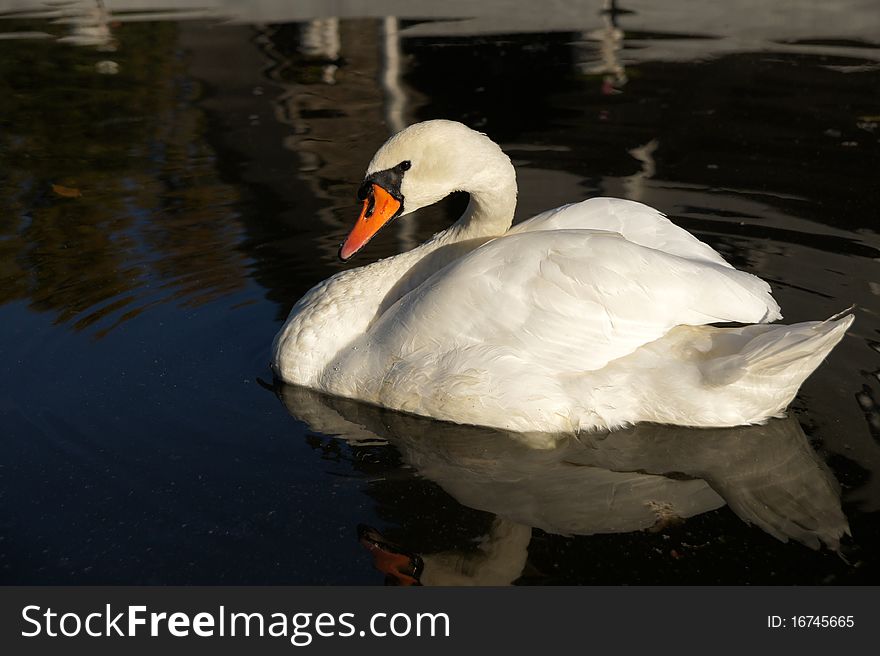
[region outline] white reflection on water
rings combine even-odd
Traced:
[[[850,531],[841,507],[839,484],[815,453],[795,418],[769,421],[766,425],[719,429],[698,429],[644,424],[613,432],[560,437],[554,448],[533,449],[515,434],[431,421],[350,401],[323,396],[302,388],[283,386],[278,394],[291,414],[322,434],[344,436],[354,444],[386,439],[402,453],[404,461],[445,490],[461,504],[497,516],[476,552],[425,554],[422,583],[465,584],[508,584],[520,576],[533,528],[560,535],[590,535],[664,529],[666,525],[727,505],[737,516],[782,541],[795,540],[811,548],[839,549],[841,537]],[[407,510],[401,502],[400,520],[405,526]]]
[[[328,18],[308,21],[301,27],[301,52],[308,57],[319,58],[323,59],[321,82],[327,84],[336,84],[335,76],[338,69],[337,62],[340,58],[341,48],[338,18]]]
[[[791,51],[879,58],[876,48],[862,46],[855,42],[877,43],[876,21],[865,19],[876,14],[876,0],[806,0],[768,4],[763,0],[732,0],[722,3],[709,3],[698,0],[680,0],[674,3],[658,3],[647,0],[629,0],[621,17],[608,0],[546,0],[536,12],[533,4],[512,0],[487,0],[477,3],[467,0],[450,0],[440,3],[427,0],[318,0],[170,0],[159,7],[144,0],[115,0],[105,3],[115,22],[170,20],[206,20],[259,24],[284,23],[333,18],[379,18],[428,19],[401,30],[401,36],[463,36],[547,32],[582,32],[586,40],[598,40],[610,48],[611,74],[621,81],[622,67],[634,61],[691,60],[738,52]],[[38,18],[64,20],[91,12],[102,0],[79,0],[50,4],[40,0],[0,0],[0,18]],[[644,33],[635,49],[620,45],[624,32]],[[850,44],[827,44],[820,41],[845,36]],[[616,53],[623,48],[626,57],[619,59]]]
[[[625,68],[620,56],[624,41],[624,33],[618,25],[618,18],[620,11],[615,0],[605,0],[602,12],[602,27],[582,35],[583,41],[596,41],[599,45],[599,57],[598,61],[587,58],[580,65],[580,71],[589,74],[603,74],[603,93],[607,95],[618,93],[628,80]]]

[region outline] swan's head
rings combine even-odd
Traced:
[[[339,258],[347,260],[363,247],[382,227],[394,219],[436,202],[455,191],[473,192],[485,188],[491,189],[497,186],[497,177],[512,174],[513,169],[509,159],[493,141],[483,134],[475,131],[458,122],[445,120],[433,120],[412,125],[393,136],[377,151],[368,167],[364,181],[359,189],[358,197],[363,203],[363,208],[355,226],[340,249]]]

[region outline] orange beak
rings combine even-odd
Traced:
[[[358,525],[359,542],[373,555],[374,567],[386,575],[386,584],[402,586],[421,586],[420,577],[424,569],[424,564],[420,556],[402,551],[386,541],[378,531],[366,525]]]
[[[389,194],[384,188],[377,184],[372,184],[370,193],[364,202],[362,211],[354,227],[341,247],[339,253],[340,260],[346,261],[356,253],[385,225],[396,216],[402,207],[402,203]]]

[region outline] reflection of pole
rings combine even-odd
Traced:
[[[308,57],[325,59],[322,69],[322,82],[329,84],[335,84],[335,74],[338,69],[337,61],[339,60],[341,45],[339,30],[339,18],[326,18],[307,21],[300,29],[300,45],[299,50]]]
[[[62,16],[67,16],[54,21],[58,23],[66,23],[71,25],[71,35],[59,38],[59,41],[85,46],[93,46],[101,52],[114,52],[118,48],[110,28],[111,13],[102,0],[72,3],[69,8],[64,9]],[[115,73],[116,70],[99,70],[99,72]],[[114,67],[116,62],[110,62]]]
[[[658,142],[655,138],[647,143],[629,151],[630,155],[641,163],[641,170],[633,175],[620,179],[626,192],[624,197],[632,200],[639,201],[643,200],[645,188],[645,180],[652,178],[655,174],[656,170],[656,166],[653,154],[656,150],[658,146]]]
[[[584,70],[588,73],[594,73],[603,74],[602,94],[607,95],[619,93],[621,89],[628,81],[625,68],[620,59],[620,52],[623,48],[624,32],[618,27],[617,17],[622,11],[617,6],[616,0],[604,0],[604,7],[601,13],[603,24],[601,29],[590,32],[587,37],[599,42],[599,49],[600,61],[592,65],[585,66]]]
[[[386,96],[385,113],[389,131],[393,134],[402,130],[405,126],[403,115],[405,102],[405,96],[400,84],[401,60],[399,28],[399,20],[395,17],[385,17],[382,21],[383,53],[382,86]]]
[[[618,197],[641,202],[647,202],[646,193],[651,189],[647,181],[653,178],[656,172],[656,164],[654,155],[659,145],[659,141],[655,138],[642,145],[628,151],[629,155],[640,163],[640,170],[630,176],[616,177],[604,177],[601,181],[599,187],[601,195]]]
[[[388,17],[382,19],[381,27],[383,56],[382,61],[381,83],[385,94],[385,119],[390,133],[394,134],[402,130],[407,125],[404,119],[405,95],[400,82],[401,70],[401,55],[399,25],[398,17]],[[410,250],[418,245],[416,234],[417,223],[413,215],[404,220],[397,222],[397,234],[399,247],[404,251]]]

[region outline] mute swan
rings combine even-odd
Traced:
[[[372,158],[358,196],[364,203],[359,219],[340,249],[340,259],[349,260],[384,225],[459,190],[471,194],[467,210],[453,225],[411,251],[332,276],[306,293],[295,305],[273,343],[273,370],[283,381],[395,409],[457,423],[490,426],[523,433],[552,433],[611,428],[641,422],[720,427],[754,423],[782,414],[804,380],[840,340],[854,317],[778,326],[765,325],[782,317],[767,283],[728,264],[721,255],[650,207],[622,199],[596,198],[550,210],[511,228],[517,193],[514,168],[497,143],[457,122],[434,120],[410,126],[389,139]],[[716,327],[710,324],[726,322],[755,325]]]

